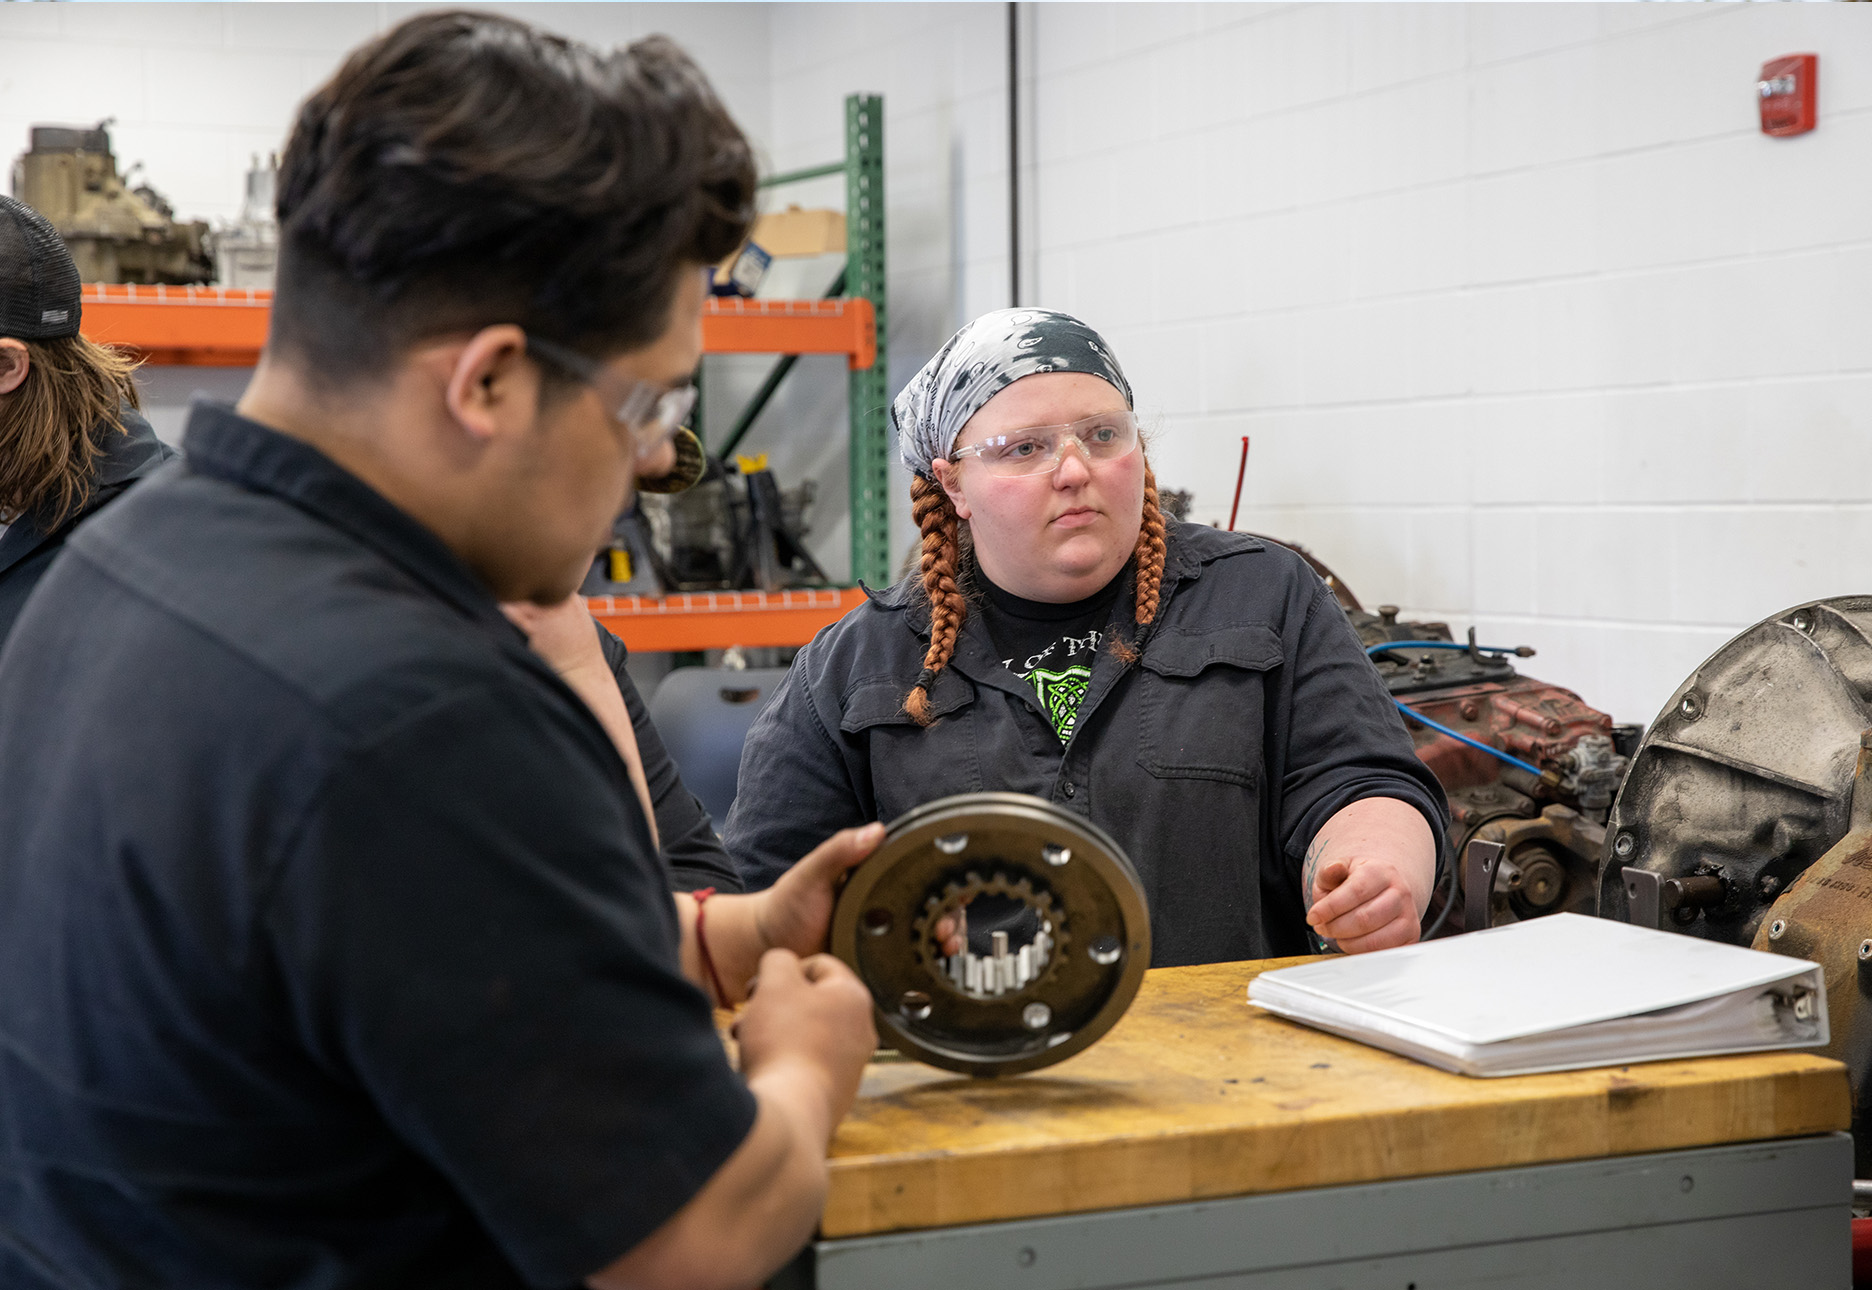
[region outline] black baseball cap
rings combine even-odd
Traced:
[[[81,306],[81,280],[74,260],[53,226],[33,208],[14,198],[0,194],[0,336],[29,340],[43,340],[74,336],[80,332]]]

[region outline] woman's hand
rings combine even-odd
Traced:
[[[1308,908],[1307,922],[1314,935],[1349,954],[1415,943],[1434,880],[1436,849],[1429,825],[1417,808],[1396,799],[1374,798],[1354,802],[1333,815],[1319,831],[1302,870]]]

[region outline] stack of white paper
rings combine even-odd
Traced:
[[[1248,987],[1249,1002],[1283,1016],[1466,1075],[1500,1076],[1673,1058],[1824,1045],[1829,1041],[1823,975],[1811,962],[1586,916],[1563,914],[1441,940],[1262,973]]]

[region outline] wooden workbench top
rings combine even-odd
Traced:
[[[1461,1077],[1271,1016],[1246,1003],[1246,986],[1258,972],[1305,959],[1152,970],[1127,1015],[1100,1043],[1055,1067],[1002,1080],[964,1078],[908,1061],[875,1063],[867,1070],[858,1103],[831,1143],[830,1190],[820,1232],[830,1238],[1822,1133],[1850,1127],[1849,1090],[1844,1066],[1803,1052],[1768,1053],[1497,1079]]]

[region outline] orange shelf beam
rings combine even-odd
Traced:
[[[87,284],[83,289],[83,331],[92,341],[120,345],[138,352],[154,365],[201,366],[253,366],[266,339],[271,292],[210,287],[178,287]],[[869,369],[876,357],[875,314],[871,302],[863,298],[808,301],[752,300],[713,297],[705,305],[703,320],[704,351],[712,353],[844,354],[853,370]]]
[[[734,647],[800,646],[810,641],[817,632],[851,612],[866,599],[860,588],[772,591],[727,591],[682,593],[663,598],[627,597],[589,597],[587,609],[633,651],[696,651]]]
[[[715,353],[846,354],[852,371],[871,368],[876,359],[876,330],[873,304],[863,297],[800,301],[715,297],[706,302],[703,318],[704,351]]]
[[[271,292],[207,287],[181,287],[86,284],[82,292],[82,330],[93,341],[132,348],[154,365],[252,367],[266,338]]]

